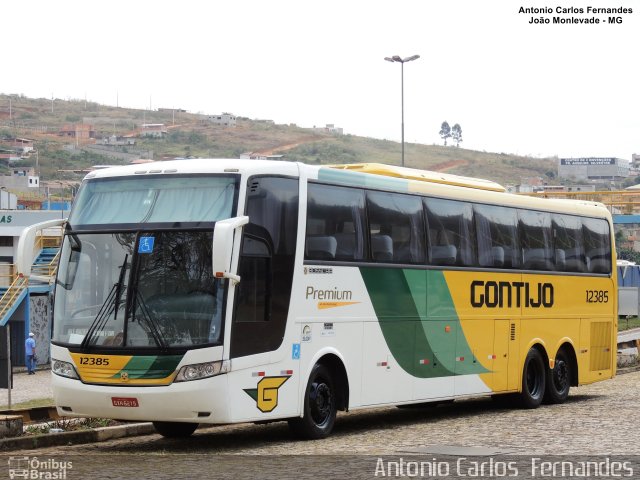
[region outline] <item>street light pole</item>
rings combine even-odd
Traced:
[[[384,60],[394,63],[401,63],[401,146],[402,152],[401,161],[401,165],[403,168],[405,164],[404,159],[404,86],[403,71],[404,63],[416,60],[421,57],[418,55],[414,55],[409,57],[403,58],[397,55],[391,57],[385,57]]]

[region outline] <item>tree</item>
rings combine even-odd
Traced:
[[[456,146],[459,147],[459,143],[463,141],[462,136],[462,131],[460,125],[457,123],[452,127],[451,132],[452,139],[456,142]]]
[[[442,139],[443,138],[444,140],[444,144],[446,147],[447,143],[447,139],[451,137],[451,129],[447,121],[444,121],[441,126],[441,129],[439,133]]]

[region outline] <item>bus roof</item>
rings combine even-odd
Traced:
[[[504,192],[507,190],[498,183],[488,180],[417,169],[387,165],[376,163],[362,163],[358,164],[327,165],[332,168],[347,170],[386,176],[395,177],[425,182],[438,183],[499,192]]]
[[[154,162],[140,165],[129,165],[95,170],[87,175],[85,179],[168,174],[233,173],[254,175],[275,173],[296,177],[306,170],[305,176],[315,177],[333,183],[356,186],[366,186],[397,191],[404,191],[470,201],[486,202],[498,205],[508,205],[513,207],[532,208],[599,217],[610,217],[609,212],[604,205],[593,201],[558,199],[547,199],[506,193],[502,186],[492,181],[467,177],[373,163],[336,165],[308,165],[292,162],[267,160],[211,159],[191,159]]]

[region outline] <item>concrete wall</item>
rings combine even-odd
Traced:
[[[30,300],[30,310],[29,314],[30,322],[30,330],[35,334],[36,346],[36,355],[38,365],[48,364],[50,361],[50,349],[51,311],[51,303],[49,295],[31,295]]]

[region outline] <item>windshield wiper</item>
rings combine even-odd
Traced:
[[[126,254],[120,272],[118,282],[114,284],[93,321],[80,345],[81,348],[87,350],[97,331],[102,330],[108,321],[112,314],[114,314],[114,321],[117,317],[117,312],[120,305],[120,300],[123,289],[123,285],[127,267],[128,254]]]
[[[168,350],[168,345],[161,333],[157,323],[148,308],[141,294],[136,289],[135,296],[136,302],[139,308],[140,313],[140,317],[132,316],[132,322],[136,318],[143,319],[146,324],[153,339],[157,346],[164,350]]]

